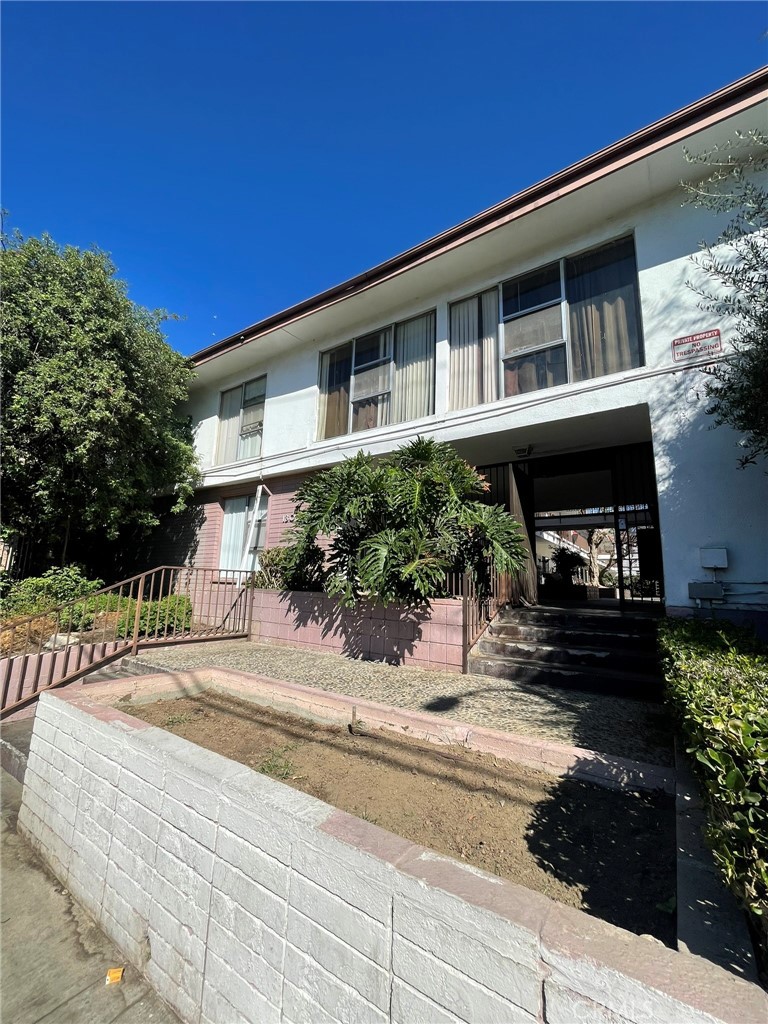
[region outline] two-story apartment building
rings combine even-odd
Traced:
[[[635,563],[622,566],[625,577],[640,572],[675,614],[706,606],[719,589],[699,591],[689,585],[709,581],[723,585],[717,604],[732,613],[766,614],[768,596],[768,478],[761,468],[738,469],[737,435],[707,417],[702,368],[728,352],[730,326],[702,308],[689,284],[701,273],[691,260],[702,239],[715,239],[724,222],[685,203],[680,181],[702,173],[683,153],[703,151],[741,131],[767,126],[768,74],[764,69],[685,108],[372,269],[200,351],[193,357],[198,374],[189,403],[203,472],[197,507],[172,529],[163,560],[232,569],[253,567],[259,549],[280,544],[293,516],[295,489],[306,475],[363,450],[385,454],[418,434],[450,442],[473,464],[486,468],[494,498],[516,512],[532,535],[545,512],[547,528],[582,529],[591,523],[631,533]]]

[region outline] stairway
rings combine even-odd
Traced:
[[[0,761],[1,767],[22,784],[27,763],[34,721],[34,713],[30,713],[21,718],[4,722],[0,728]],[[110,663],[76,681],[72,686],[86,686],[92,683],[103,683],[131,677],[148,675],[167,671],[166,669],[150,667],[128,656]]]
[[[144,676],[167,671],[167,669],[151,667],[130,655],[109,663],[82,678],[81,683],[85,685],[96,683],[103,683],[136,676]]]
[[[511,680],[521,684],[542,685],[655,701],[661,700],[662,679],[656,651],[654,618],[615,610],[574,606],[510,607],[503,609],[469,654],[468,672]]]

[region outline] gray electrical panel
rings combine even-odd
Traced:
[[[690,599],[709,600],[722,600],[724,597],[724,591],[723,584],[716,582],[689,582],[688,587],[688,594]]]

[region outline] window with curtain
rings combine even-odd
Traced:
[[[450,306],[450,409],[457,410],[497,400],[498,394],[498,324],[499,320],[498,289],[494,288]]]
[[[261,453],[267,376],[265,375],[221,393],[219,424],[216,453],[216,464],[218,465],[260,457]]]
[[[392,381],[392,328],[387,328],[355,340],[351,387],[351,433],[385,425],[389,422]]]
[[[573,380],[581,380],[627,370],[642,365],[642,350],[635,252],[633,239],[629,238],[565,261],[566,296],[568,304]]]
[[[229,499],[223,502],[224,512],[219,567],[221,571],[257,570],[259,566],[259,552],[264,549],[268,506],[268,493],[263,487],[256,494]]]
[[[570,380],[577,381],[631,369],[643,365],[643,355],[634,242],[630,237],[600,247],[575,257],[566,258],[503,283],[502,288],[504,395],[511,396],[567,383],[569,379],[568,358],[570,353]]]
[[[430,312],[357,338],[321,356],[319,438],[324,439],[430,415],[434,410],[435,312]]]

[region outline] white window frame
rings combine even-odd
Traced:
[[[505,369],[507,361],[565,345],[567,384],[572,381],[570,347],[570,340],[568,334],[568,305],[565,289],[565,262],[568,257],[562,257],[539,265],[508,278],[499,283],[499,319],[500,323],[499,338],[499,399],[515,398],[520,396],[507,396],[505,392]],[[504,285],[555,264],[559,265],[560,298],[528,308],[520,312],[504,316]],[[561,337],[552,341],[525,346],[509,354],[505,354],[505,324],[524,317],[540,310],[551,308],[557,305],[561,308]]]
[[[254,494],[243,495],[222,499],[222,535],[224,528],[224,520],[227,502],[246,498],[246,511],[243,536],[242,535],[240,561],[236,569],[221,566],[224,553],[220,548],[219,557],[219,574],[225,578],[229,574],[241,571],[258,571],[260,567],[259,553],[264,550],[266,543],[266,528],[261,535],[262,543],[254,548],[253,541],[257,523],[267,523],[271,494],[265,486],[260,484]],[[251,552],[255,552],[255,560],[253,568],[249,570],[247,566]]]
[[[366,431],[353,431],[354,406],[356,402],[360,402],[389,395],[391,404],[392,383],[394,362],[394,347],[395,325],[391,324],[353,338],[352,362],[350,376],[350,388],[347,431],[346,437],[353,433],[361,433]],[[388,365],[387,382],[388,387],[360,398],[355,398],[355,383],[356,373],[384,365]],[[369,362],[356,365],[358,342],[363,342],[376,335],[385,335],[385,349],[389,353]]]
[[[505,364],[509,360],[536,353],[543,352],[547,349],[565,345],[567,378],[564,384],[555,386],[565,386],[573,383],[572,359],[572,342],[569,329],[569,306],[566,289],[566,261],[579,257],[627,239],[631,238],[636,261],[636,243],[634,230],[594,244],[562,256],[531,267],[503,280],[498,283],[499,299],[499,390],[500,400],[521,397],[517,395],[508,397],[505,393]],[[503,310],[503,289],[505,284],[541,270],[556,263],[559,264],[560,273],[561,339],[549,342],[527,346],[507,355],[505,351],[505,324],[536,311],[554,306],[557,302],[551,301],[505,317]],[[644,365],[645,353],[639,296],[639,281],[636,281],[636,296],[638,307],[638,326],[640,333],[639,343],[643,361],[639,365]]]
[[[218,425],[215,450],[216,465],[225,465],[245,461],[249,458],[261,458],[263,445],[263,432],[266,409],[267,385],[267,374],[261,374],[231,388],[225,388],[219,392],[219,410],[217,419]],[[221,441],[221,432],[223,428],[222,415],[222,408],[225,395],[236,390],[240,390],[239,413],[235,458],[219,461],[219,448]],[[246,387],[257,382],[264,380],[264,393],[262,401],[264,411],[261,421],[246,430],[243,426],[244,411],[247,407],[245,401]],[[241,456],[240,451],[243,439],[257,435],[261,435],[261,443],[258,456]],[[250,404],[258,404],[256,401]]]
[[[390,415],[391,410],[393,379],[394,375],[397,327],[433,313],[435,326],[437,321],[437,311],[434,306],[422,311],[363,333],[345,341],[319,351],[318,374],[318,401],[317,434],[320,433],[321,426],[319,413],[323,395],[323,361],[326,356],[347,345],[352,344],[347,427],[346,433],[337,435],[330,438],[318,437],[316,443],[348,437],[355,433],[365,433],[378,427],[353,432],[352,427],[355,402],[386,395],[390,395]],[[356,400],[354,394],[354,383],[356,370],[369,369],[388,363],[388,388]],[[357,344],[379,334],[388,334],[388,355],[356,366]],[[434,410],[434,393],[435,383],[434,376],[432,381],[433,395],[432,406]]]

